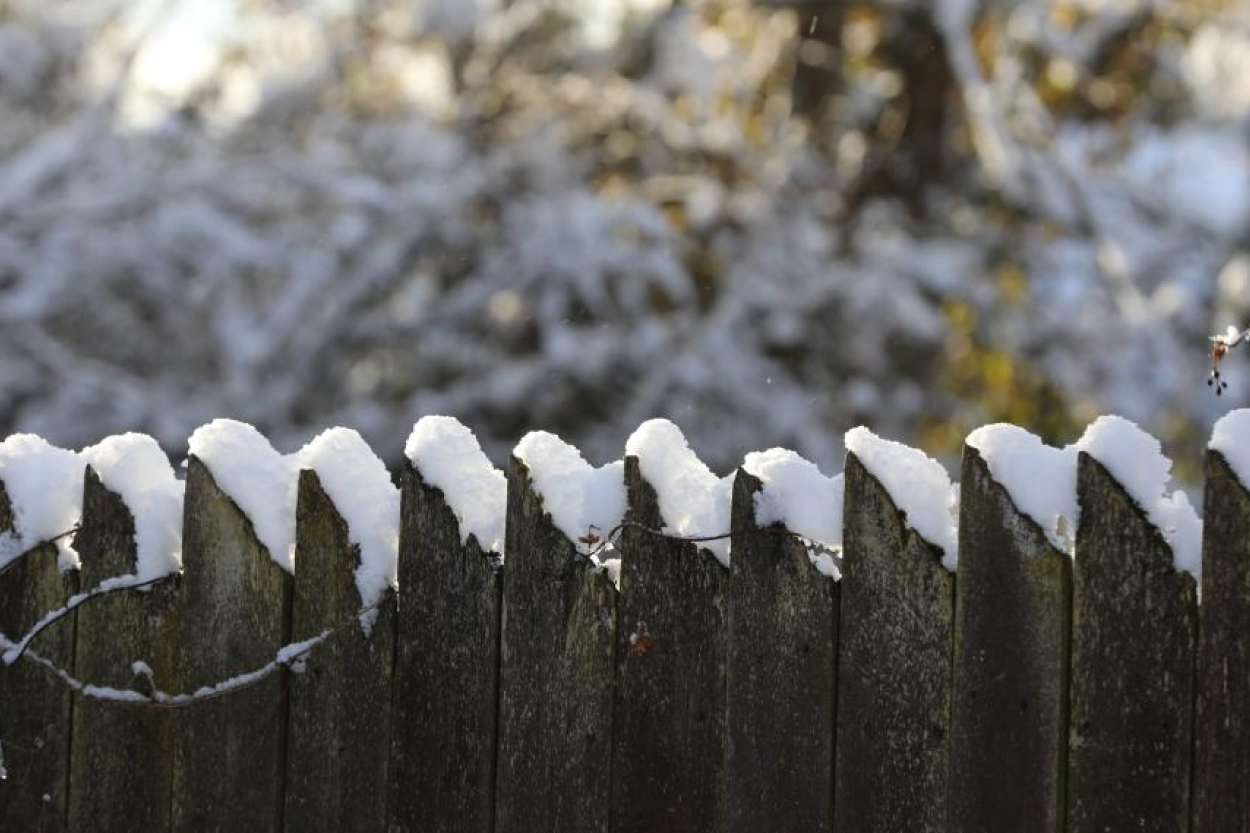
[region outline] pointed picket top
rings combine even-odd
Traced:
[[[900,443],[881,438],[861,425],[847,432],[844,441],[849,454],[885,489],[896,508],[904,514],[907,526],[942,551],[942,565],[949,571],[956,570],[958,557],[957,536],[958,486],[952,483],[944,467],[920,450]]]
[[[1172,462],[1163,455],[1159,441],[1127,419],[1114,415],[1100,417],[1088,427],[1076,445],[1078,450],[1097,460],[1141,509],[1171,549],[1173,568],[1191,574],[1197,582],[1201,582],[1201,522],[1182,489],[1167,493]]]
[[[135,562],[131,568],[137,580],[145,581],[180,572],[182,564],[181,542],[184,494],[184,483],[178,480],[167,456],[152,437],[137,433],[128,433],[109,437],[81,451],[80,456],[94,471],[102,487],[117,495],[134,520]]]
[[[681,537],[701,537],[726,535],[729,531],[733,474],[718,478],[697,456],[678,427],[666,419],[652,419],[639,426],[626,442],[626,455],[636,459],[640,475],[654,493],[659,515],[663,520],[664,532]],[[699,543],[697,547],[711,552],[723,566],[729,567],[731,545],[727,538]]]
[[[507,488],[505,475],[490,462],[471,430],[453,417],[432,415],[421,418],[414,426],[405,446],[406,457],[419,473],[424,483],[439,490],[457,519],[462,543],[467,543],[471,535],[484,551],[497,553],[502,559],[504,552],[504,529],[506,512]]]
[[[980,464],[986,467],[996,483],[1006,490],[1013,505],[1043,531],[1052,546],[1059,551],[1071,553],[1074,548],[1079,509],[1076,497],[1076,476],[1077,446],[1071,445],[1061,448],[1049,446],[1031,432],[1012,424],[1000,423],[980,427],[967,436],[965,443]],[[965,456],[965,473],[969,463]]]
[[[579,450],[553,434],[536,430],[526,435],[513,450],[513,459],[525,469],[527,483],[558,530],[583,553],[593,553],[597,564],[609,572],[615,583],[619,583],[619,553],[606,542],[606,537],[619,527],[626,509],[623,461],[619,460],[595,467],[586,461]]]
[[[0,443],[0,480],[4,485],[12,513],[13,528],[6,531],[0,541],[0,568],[17,556],[45,542],[54,540],[61,571],[77,569],[79,558],[67,533],[77,525],[81,518],[84,460],[72,451],[54,446],[34,434],[13,434]]]
[[[741,469],[756,484],[751,493],[754,523],[762,527],[777,524],[819,546],[808,549],[809,558],[820,573],[835,580],[840,579],[840,572],[833,554],[841,551],[843,530],[844,475],[840,473],[832,477],[825,476],[816,465],[789,449],[774,448],[747,454]]]
[[[398,587],[397,568],[400,510],[400,490],[393,484],[387,468],[356,430],[340,427],[325,430],[296,453],[300,469],[316,472],[317,488],[327,496],[346,525],[349,541],[359,549],[359,563],[354,572],[361,607],[371,607],[379,601],[387,589]]]
[[[226,494],[251,522],[255,534],[274,562],[289,573],[294,573],[295,519],[298,467],[295,457],[280,454],[258,430],[249,424],[229,419],[217,419],[196,429],[189,439],[189,456],[200,461],[211,474],[216,487]]]

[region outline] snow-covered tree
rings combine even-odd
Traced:
[[[836,469],[843,429],[858,421],[949,454],[976,423],[1009,418],[1064,442],[1096,411],[1121,411],[1181,448],[1195,448],[1217,408],[1250,397],[1250,376],[1226,366],[1231,396],[1219,402],[1204,388],[1206,333],[1249,314],[1250,30],[1245,2],[873,2],[782,6],[734,0],[571,3],[566,0],[285,2],[143,5],[0,0],[0,423],[74,446],[126,428],[153,432],[176,455],[194,426],[222,414],[253,422],[288,448],[335,422],[355,426],[390,460],[417,415],[446,411],[471,424],[498,457],[528,428],[551,428],[605,459],[645,417],[673,417],[708,461],[733,466],[746,450],[781,443]]]

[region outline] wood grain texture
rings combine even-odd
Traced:
[[[1071,833],[1098,833],[1125,830],[1171,833],[1189,830],[1196,625],[1196,587],[1192,576],[1174,570],[1170,547],[1134,501],[1102,465],[1083,452],[1078,462],[1078,498],[1081,512],[1073,574],[1073,615],[1067,829]]]
[[[835,830],[862,833],[945,831],[947,827],[947,799],[954,576],[941,567],[941,551],[906,526],[905,516],[853,453],[847,453],[845,471],[844,544],[839,636],[835,811]]]
[[[165,711],[79,698],[74,707],[69,814],[69,828],[74,831],[163,831],[169,829],[172,756],[172,715]],[[81,681],[119,689],[149,690],[149,684],[135,677],[131,667],[136,660],[148,663],[158,684],[168,683],[174,671],[174,641],[179,578],[174,577],[145,591],[128,591],[102,596],[77,610],[77,642],[74,673]],[[91,466],[86,467],[82,523],[74,543],[82,559],[81,576],[84,587],[91,588],[112,577],[135,572],[136,558],[133,515],[123,500],[103,485]]]
[[[229,679],[271,662],[288,639],[292,577],[277,565],[257,538],[249,519],[217,485],[207,467],[193,455],[188,461],[183,539],[184,568],[176,638],[175,691],[188,692]],[[175,831],[276,831],[282,829],[284,758],[286,734],[286,674],[281,672],[253,687],[175,712],[172,824]]]
[[[43,833],[65,830],[69,780],[69,749],[73,704],[70,692],[47,671],[25,660],[9,667],[0,662],[0,737],[9,778],[0,782],[0,831],[37,831]],[[15,640],[49,612],[62,606],[78,589],[78,572],[60,573],[55,545],[43,544],[23,556],[20,562],[0,575],[0,632]],[[74,613],[44,631],[30,647],[62,668],[72,668],[74,653]],[[13,530],[13,515],[7,494],[0,483],[0,531]]]
[[[354,576],[360,561],[359,547],[350,542],[347,525],[312,470],[300,471],[297,503],[296,570],[292,608],[292,641],[301,641],[342,626],[342,630],[307,657],[303,673],[291,674],[284,824],[289,833],[369,833],[386,830],[387,767],[390,751],[391,668],[394,644],[395,595],[389,591],[368,633],[359,624],[344,625],[364,607]]]
[[[1067,741],[1067,691],[1071,593],[1071,558],[1053,547],[1040,527],[1017,509],[1005,488],[993,479],[988,467],[975,448],[965,448],[961,489],[959,572],[957,580],[951,766],[951,830],[960,833],[1061,833],[1063,826]]]
[[[493,824],[501,591],[499,558],[483,551],[473,535],[462,545],[457,518],[438,489],[426,484],[412,465],[404,463],[398,576],[402,595],[397,617],[389,810],[391,830],[406,833],[489,833]]]
[[[1198,833],[1216,833],[1228,830],[1250,830],[1250,495],[1219,451],[1207,451],[1200,643],[1197,679],[1198,696],[1196,738],[1194,830]]]
[[[507,566],[504,574],[501,662],[499,747],[495,830],[499,833],[592,833],[608,831],[611,788],[612,715],[615,679],[617,591],[608,575],[596,568],[554,524],[534,489],[525,466],[513,457],[508,470]]]
[[[812,833],[832,830],[836,652],[839,585],[815,570],[802,543],[790,536],[760,533],[755,516],[755,496],[763,488],[759,480],[739,468],[734,481],[732,516],[733,541],[729,595],[729,630],[727,696],[727,738],[723,832],[748,833],[761,830]]]
[[[716,830],[720,816],[725,726],[724,721],[729,571],[708,551],[689,543],[662,539],[634,526],[627,526],[622,535],[623,560],[618,651],[621,666],[617,708],[614,765],[613,830],[619,833],[695,833]],[[627,519],[656,531],[664,526],[654,489],[643,480],[636,457],[625,458],[628,509]]]

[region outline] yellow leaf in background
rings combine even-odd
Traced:
[[[1016,306],[1027,300],[1029,289],[1028,277],[1018,263],[1008,263],[999,269],[999,291],[1002,301],[1009,306]]]

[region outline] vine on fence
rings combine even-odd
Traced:
[[[282,647],[271,661],[260,667],[228,679],[202,687],[191,693],[171,694],[155,687],[150,668],[140,661],[131,666],[137,676],[146,676],[151,689],[149,693],[97,685],[77,679],[73,674],[30,648],[30,643],[47,628],[87,602],[116,592],[147,589],[175,577],[170,575],[142,582],[130,574],[105,580],[90,591],[72,596],[64,606],[48,613],[16,642],[0,632],[0,643],[4,665],[11,666],[21,659],[41,666],[76,695],[103,702],[140,707],[171,709],[184,708],[251,688],[286,667],[298,673],[302,668],[302,663],[320,646],[332,640],[350,627],[360,624],[381,607],[385,598],[365,607],[336,625],[309,639]],[[841,550],[808,539],[782,527],[775,527],[702,536],[677,536],[631,521],[622,521],[604,537],[594,525],[577,542],[589,548],[584,557],[599,561],[609,549],[618,550],[620,537],[626,528],[638,529],[648,535],[670,541],[698,544],[750,535],[773,535],[792,538],[800,542],[808,552],[830,557],[840,567]],[[74,534],[79,529],[75,527],[26,550],[0,569],[0,576],[21,559],[49,543]],[[4,740],[0,733],[0,781],[7,778],[3,754]]]

